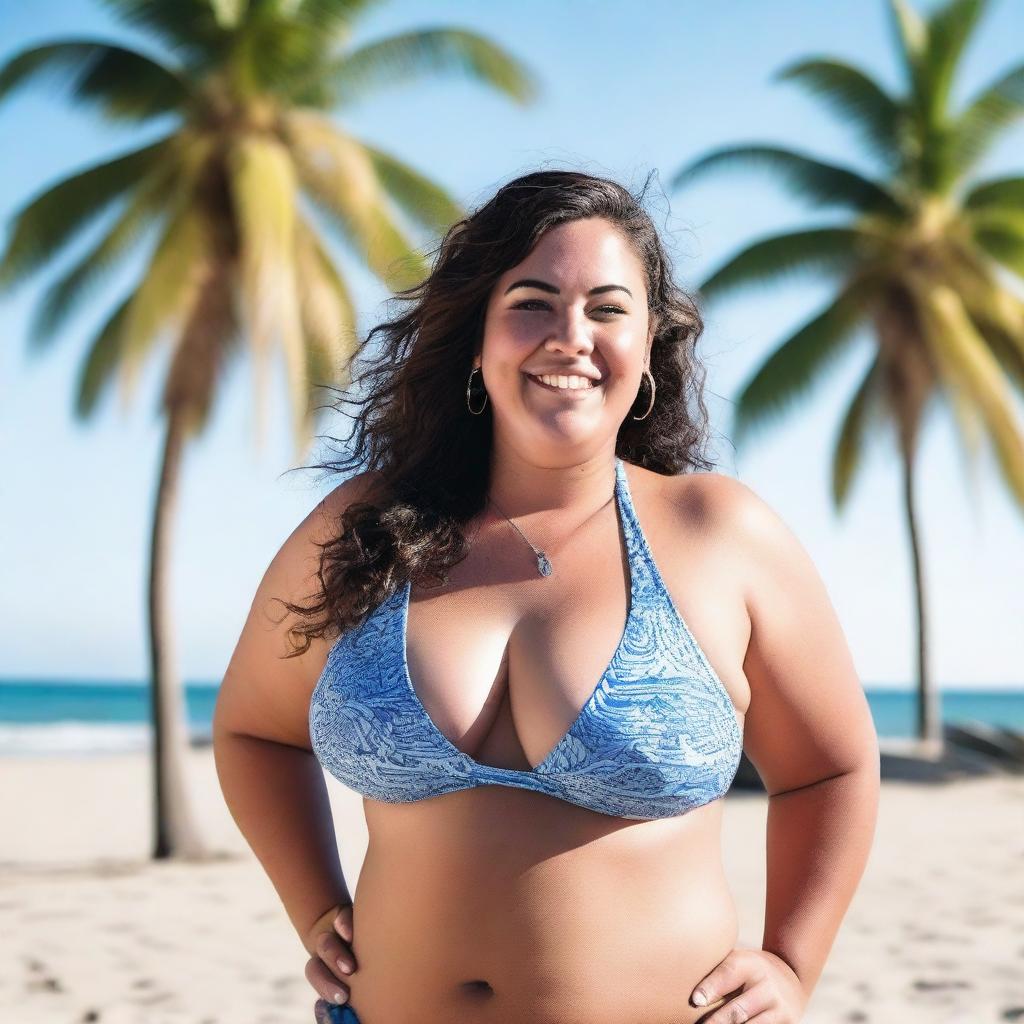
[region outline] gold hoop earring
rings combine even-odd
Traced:
[[[642,416],[632,416],[632,420],[642,420],[646,418],[652,410],[654,402],[656,390],[656,385],[653,376],[646,367],[644,371],[650,381],[651,393],[648,408]]]
[[[479,410],[472,409],[470,402],[470,389],[474,372],[480,371],[482,380],[482,370],[480,366],[472,368],[467,382],[466,391],[466,402],[467,408],[472,415],[478,415],[482,414],[487,405],[488,397],[486,390],[484,390],[484,401]]]

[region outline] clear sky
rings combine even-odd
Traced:
[[[527,110],[456,76],[388,88],[344,114],[347,129],[424,170],[470,208],[507,180],[536,167],[579,167],[636,185],[654,168],[664,184],[652,204],[685,283],[695,284],[733,253],[764,234],[843,221],[843,212],[806,208],[768,177],[740,171],[668,195],[668,182],[679,167],[715,146],[745,142],[778,143],[871,172],[854,135],[796,85],[771,81],[776,70],[798,58],[827,55],[858,63],[893,88],[898,80],[883,0],[695,3],[691,0],[458,2],[394,0],[359,22],[354,43],[417,27],[444,25],[473,29],[501,42],[541,78],[542,96]],[[85,428],[71,419],[74,384],[88,341],[138,266],[105,286],[46,352],[30,354],[25,343],[30,315],[44,278],[0,299],[0,526],[0,611],[4,624],[0,676],[141,679],[145,677],[145,562],[162,433],[155,409],[164,360],[150,365],[131,409],[109,400]],[[795,531],[819,568],[845,629],[860,676],[868,686],[907,686],[914,674],[913,593],[895,450],[889,437],[880,437],[844,515],[834,515],[828,495],[829,459],[841,413],[871,353],[871,339],[863,335],[810,402],[739,452],[728,441],[731,398],[771,349],[821,307],[832,290],[827,281],[796,279],[735,294],[708,309],[703,343],[719,470],[739,477],[769,503]],[[173,541],[172,602],[178,665],[187,680],[220,680],[263,571],[282,541],[329,486],[313,473],[293,473],[280,373],[264,450],[253,443],[251,365],[235,364],[208,433],[186,453]],[[1024,515],[1013,507],[986,450],[974,478],[968,475],[947,412],[939,409],[927,424],[918,470],[933,676],[943,687],[1020,685],[1023,681],[1021,629]],[[138,144],[137,130],[112,127],[44,89],[32,89],[0,106],[0,212],[5,220],[39,189],[71,171]],[[4,8],[1,57],[51,38],[85,36],[139,41],[90,0],[40,0]],[[954,94],[958,103],[1024,58],[1024,3],[994,0],[964,61]],[[385,289],[341,246],[335,249],[357,299],[362,332],[384,312]],[[983,177],[1024,172],[1024,123],[1008,134],[979,171]],[[84,237],[45,278],[49,280],[89,243]],[[320,432],[344,437],[347,424],[327,421]]]

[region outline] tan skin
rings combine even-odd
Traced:
[[[674,818],[640,822],[602,814],[525,789],[486,785],[406,805],[364,800],[369,843],[353,905],[346,891],[300,935],[311,955],[305,975],[322,999],[349,999],[364,1024],[520,1022],[788,1024],[799,1020],[865,864],[877,806],[877,740],[846,643],[823,583],[794,535],[747,486],[716,472],[667,477],[626,465],[637,514],[674,602],[730,695],[749,755],[770,793],[766,928],[761,949],[737,948],[738,914],[721,867],[721,799]],[[416,691],[438,729],[476,761],[529,772],[566,732],[611,659],[627,615],[629,571],[613,499],[615,434],[624,417],[647,407],[648,382],[637,399],[653,333],[641,264],[614,225],[591,218],[552,228],[521,264],[503,275],[491,293],[480,359],[495,425],[490,496],[553,561],[554,576],[541,578],[528,545],[491,506],[469,528],[471,551],[441,590],[412,590],[406,653]],[[286,544],[293,586],[313,562],[312,541],[367,481],[356,478],[329,495]],[[328,648],[320,642],[305,656],[288,717],[296,745]],[[549,392],[523,375],[568,366],[602,378],[599,389],[582,397]],[[532,286],[507,289],[524,278],[550,283],[560,295]],[[709,995],[705,1006],[691,1001],[699,985]],[[588,296],[589,289],[609,283],[622,288]]]

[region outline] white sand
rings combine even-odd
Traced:
[[[100,1021],[106,1024],[272,1024],[311,1021],[315,994],[301,973],[307,959],[271,887],[222,804],[210,749],[192,751],[193,792],[210,845],[231,855],[222,860],[196,864],[148,861],[150,768],[144,756],[0,758],[0,1020],[5,1024]],[[807,1024],[867,1021],[883,1024],[972,1024],[1024,1020],[1024,776],[997,775],[940,784],[884,781],[877,839],[868,868],[804,1019]],[[763,913],[765,797],[736,791],[726,798],[723,844],[727,871],[741,912],[740,946],[759,946]],[[359,798],[330,779],[330,788],[346,877],[354,887],[367,842]]]

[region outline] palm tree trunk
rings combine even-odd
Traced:
[[[903,476],[903,504],[911,550],[917,624],[917,734],[919,739],[934,744],[942,742],[940,694],[932,684],[927,657],[928,620],[926,614],[923,563],[917,523],[917,515],[914,491],[914,459],[912,453],[903,449],[901,461]]]
[[[188,780],[190,753],[183,690],[171,649],[169,558],[171,526],[176,509],[184,436],[184,416],[173,412],[168,418],[154,512],[151,538],[148,595],[151,686],[151,715],[154,742],[153,777],[155,842],[153,850],[154,860],[177,856],[191,858],[201,857],[207,853],[196,826],[189,797]]]
[[[914,485],[917,444],[920,426],[937,372],[930,359],[912,297],[896,287],[888,293],[888,300],[875,316],[881,358],[885,370],[885,390],[895,427],[903,478],[903,506],[911,550],[916,615],[917,719],[917,738],[935,753],[941,752],[942,736],[939,695],[932,685],[928,662],[928,621],[925,596],[926,592]]]

